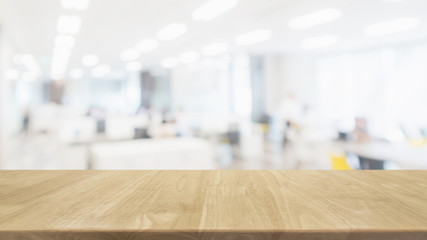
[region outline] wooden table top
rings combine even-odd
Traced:
[[[0,171],[0,240],[129,240],[152,239],[157,240],[176,239],[181,240],[212,239],[231,240],[237,239],[266,240],[304,240],[308,239],[347,240],[427,240],[427,171]]]

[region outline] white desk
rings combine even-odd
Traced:
[[[100,143],[93,144],[90,148],[91,162],[92,169],[124,169],[122,170],[135,169],[166,170],[192,169],[194,170],[211,169],[216,169],[214,148],[211,143],[202,139],[190,138],[170,138],[166,139],[146,139],[120,142]]]
[[[418,147],[405,143],[391,143],[376,141],[371,141],[369,142],[363,143],[353,142],[355,143],[341,142],[337,143],[337,146],[341,149],[345,151],[354,153],[359,156],[375,160],[390,161],[394,162],[402,169],[427,169],[427,146]]]

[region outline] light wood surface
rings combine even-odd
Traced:
[[[175,239],[238,240],[248,239],[255,240],[363,240],[427,240],[427,171],[147,171],[0,171],[0,240],[140,240],[144,239],[163,240]]]

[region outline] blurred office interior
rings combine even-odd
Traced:
[[[355,169],[427,169],[427,0],[155,0],[0,0],[0,169]]]

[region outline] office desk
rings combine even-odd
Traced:
[[[279,240],[315,240],[423,240],[427,239],[427,171],[225,171],[2,171],[0,175],[0,240],[140,240],[144,239],[165,240],[194,240],[198,239],[217,240]]]
[[[423,146],[412,146],[407,143],[390,143],[378,141],[370,141],[368,142],[336,142],[335,145],[339,148],[345,151],[354,153],[362,158],[369,159],[373,161],[390,161],[396,163],[401,169],[410,170],[416,169],[420,169],[427,170],[427,147]]]

